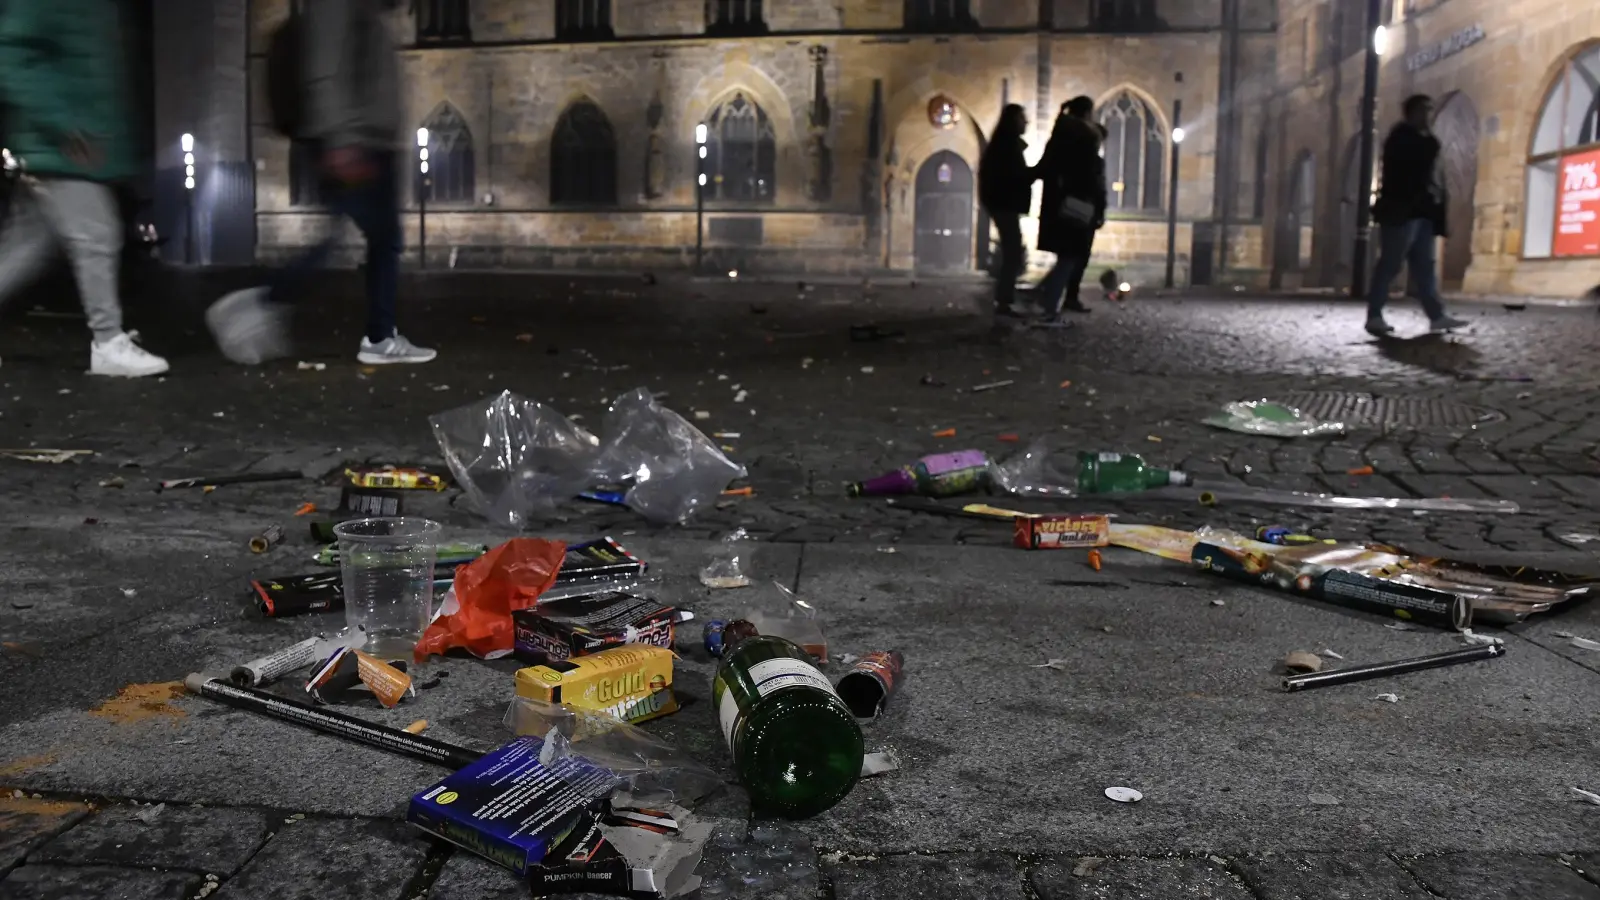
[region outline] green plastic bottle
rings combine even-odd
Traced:
[[[831,808],[851,792],[860,774],[865,747],[859,726],[826,677],[812,665],[805,650],[783,638],[765,635],[747,638],[728,648],[713,682],[713,698],[721,728],[732,755],[739,779],[748,792],[754,812],[794,819],[808,818]]]
[[[1141,456],[1130,454],[1079,452],[1078,492],[1086,494],[1099,493],[1134,492],[1173,485],[1189,485],[1193,480],[1184,472],[1149,466]]]

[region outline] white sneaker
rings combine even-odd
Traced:
[[[147,351],[134,342],[128,334],[124,333],[108,341],[92,343],[89,374],[113,377],[142,377],[167,373],[170,367],[166,360]]]
[[[268,302],[268,288],[253,288],[230,293],[217,301],[205,312],[207,325],[224,356],[231,361],[243,365],[256,365],[289,355],[290,347],[287,324],[288,311]]]
[[[396,332],[389,338],[373,344],[368,338],[363,337],[357,357],[359,362],[370,365],[426,363],[436,358],[437,354],[435,350],[418,347]]]

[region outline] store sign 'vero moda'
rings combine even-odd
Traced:
[[[1552,255],[1556,257],[1600,257],[1600,150],[1592,150],[1561,158],[1556,226]]]
[[[1474,24],[1412,54],[1407,57],[1405,63],[1407,71],[1414,72],[1430,66],[1455,55],[1487,38],[1481,25]]]

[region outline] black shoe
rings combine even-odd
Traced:
[[[1018,310],[1014,306],[1009,305],[996,308],[995,315],[1001,317],[1017,319],[1026,318],[1026,314]]]
[[[1062,312],[1068,312],[1084,314],[1092,313],[1093,310],[1080,302],[1065,303],[1062,308]]]

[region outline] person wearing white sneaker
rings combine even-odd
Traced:
[[[397,333],[396,312],[402,235],[398,195],[401,110],[397,54],[383,13],[399,6],[399,0],[317,0],[291,16],[273,40],[266,73],[273,125],[293,141],[309,144],[320,154],[323,199],[330,210],[353,221],[366,239],[367,325],[357,356],[363,364],[424,363],[436,358],[436,351],[418,347]],[[332,235],[281,270],[270,286],[238,291],[221,298],[207,311],[206,320],[223,354],[235,363],[254,365],[289,354],[289,310],[303,283],[324,265],[333,247]]]
[[[0,303],[38,276],[58,250],[64,250],[71,263],[92,335],[89,374],[140,378],[168,372],[168,362],[138,346],[123,329],[118,283],[124,227],[111,184],[134,176],[138,172],[122,75],[117,19],[100,0],[10,0],[0,5],[0,108],[9,152],[20,162],[22,174],[5,229],[0,234]]]
[[[1394,333],[1383,314],[1391,285],[1403,266],[1408,266],[1416,281],[1418,298],[1430,320],[1430,331],[1441,334],[1468,324],[1447,314],[1439,293],[1436,268],[1436,238],[1448,238],[1447,219],[1448,196],[1441,161],[1441,144],[1431,131],[1433,103],[1429,96],[1420,94],[1409,97],[1403,104],[1404,119],[1393,128],[1384,142],[1382,157],[1382,183],[1372,214],[1379,227],[1379,256],[1369,287],[1366,332],[1382,338]]]

